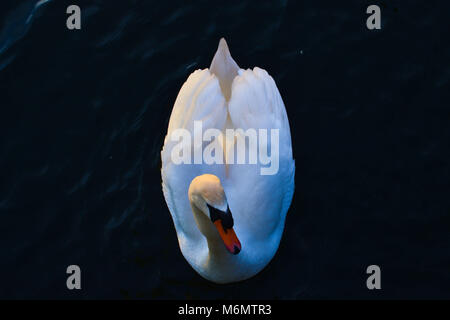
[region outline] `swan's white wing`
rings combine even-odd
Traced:
[[[284,104],[277,87],[272,77],[263,69],[256,67],[253,70],[249,69],[246,70],[240,69],[237,76],[234,80],[232,86],[232,96],[229,105],[229,110],[231,118],[235,126],[243,129],[252,128],[275,128],[279,129],[290,136],[289,124]],[[289,151],[292,140],[288,139],[283,141],[289,144]]]
[[[171,140],[171,134],[177,129],[187,129],[194,139],[194,121],[198,120],[202,121],[203,132],[209,128],[215,128],[220,130],[224,127],[227,116],[227,110],[225,100],[221,92],[218,79],[207,69],[194,71],[183,85],[176,99],[169,122],[168,132],[161,152],[162,162],[162,183],[164,195],[175,225],[180,243],[186,246],[196,243],[192,241],[185,241],[186,237],[196,239],[202,237],[195,223],[188,198],[188,190],[191,180],[199,175],[206,173],[214,174],[220,178],[224,177],[224,168],[217,165],[187,164],[174,164],[171,158],[172,148],[180,142]],[[193,147],[191,149],[192,158],[194,153]]]
[[[218,79],[207,69],[193,71],[181,88],[174,105],[169,122],[168,131],[165,141],[166,143],[169,136],[174,129],[184,128],[192,132],[193,128],[193,124],[195,120],[201,120],[203,123],[203,130],[219,125],[222,128],[225,122],[227,110],[226,109],[225,100],[221,92]]]
[[[239,70],[239,74],[234,80],[232,86],[232,95],[229,104],[229,112],[234,128],[251,129],[279,129],[279,171],[273,175],[261,175],[261,164],[251,165],[234,164],[229,166],[229,178],[224,190],[230,194],[229,201],[230,209],[234,213],[235,227],[238,234],[240,222],[245,225],[246,234],[263,240],[273,236],[273,242],[277,245],[283,229],[285,216],[292,199],[294,188],[294,181],[295,165],[293,159],[289,124],[284,104],[274,81],[270,75],[264,70],[256,67],[252,70]],[[268,145],[269,151],[272,143],[269,137]]]

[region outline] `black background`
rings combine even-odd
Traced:
[[[219,2],[131,1],[52,1],[38,8],[27,22],[36,0],[1,2],[0,16],[0,298],[130,298],[175,299],[245,298],[260,299],[383,298],[450,298],[449,107],[450,54],[448,16],[450,9],[445,1],[238,1]],[[196,274],[180,254],[173,225],[161,191],[160,152],[173,103],[183,82],[195,69],[208,67],[221,36],[226,38],[233,56],[241,68],[260,66],[274,77],[284,100],[291,126],[296,169],[296,189],[278,253],[267,268],[250,280],[237,284],[213,285]],[[370,291],[366,288],[366,268],[373,263],[382,267],[382,290]],[[78,4],[82,10],[82,30],[70,32],[66,27],[67,5]],[[366,27],[366,7],[372,3],[381,6],[382,30],[369,31]],[[66,268],[73,263],[82,268],[82,291],[66,289]]]

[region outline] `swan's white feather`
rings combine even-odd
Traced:
[[[231,84],[231,98],[227,102],[216,75],[207,70],[198,70],[191,74],[180,90],[172,112],[162,152],[162,181],[164,196],[173,219],[182,253],[194,269],[207,279],[221,283],[243,280],[254,275],[267,265],[277,251],[284,227],[286,214],[291,202],[294,190],[295,163],[293,159],[289,123],[284,104],[274,81],[265,70],[256,67],[252,70],[239,69]],[[193,134],[193,124],[195,120],[203,120],[203,132],[208,128],[223,130],[230,128],[279,129],[279,172],[274,175],[260,175],[261,164],[229,164],[227,168],[223,165],[189,164],[174,165],[171,160],[171,151],[176,142],[170,141],[170,135],[176,128],[185,128]],[[236,256],[230,255],[225,262],[214,266],[209,263],[208,248],[206,240],[197,228],[187,195],[190,182],[197,176],[206,173],[214,174],[221,180],[234,220],[235,231],[242,243],[242,251]]]

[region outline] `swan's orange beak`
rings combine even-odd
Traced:
[[[223,220],[219,219],[215,221],[214,222],[214,226],[215,225],[219,233],[219,234],[223,241],[227,250],[232,254],[236,255],[237,254],[241,251],[241,244],[234,231],[233,228],[225,229],[223,228],[222,221]]]

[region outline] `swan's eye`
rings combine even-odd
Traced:
[[[228,206],[227,207],[227,212],[222,211],[213,207],[208,204],[207,203],[208,208],[209,208],[211,221],[214,223],[215,221],[220,220],[225,231],[232,228],[234,224],[233,218]]]

